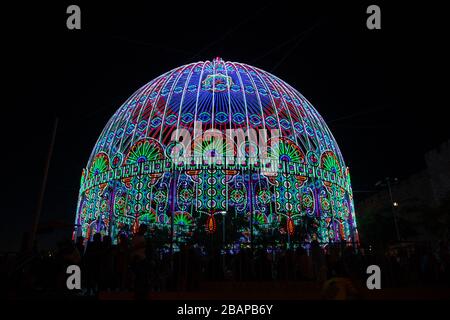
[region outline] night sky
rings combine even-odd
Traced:
[[[191,2],[181,5],[168,1],[166,6],[148,0],[146,5],[129,1],[113,4],[107,2],[96,4],[78,1],[51,4],[40,1],[34,5],[22,3],[2,9],[3,87],[2,120],[3,198],[1,202],[0,250],[18,250],[22,233],[30,228],[32,214],[36,207],[55,116],[60,118],[41,218],[43,224],[53,221],[73,223],[81,173],[99,134],[110,117],[135,90],[159,75],[182,64],[221,57],[225,60],[247,63],[273,73],[300,91],[315,107],[329,125],[351,170],[352,182],[357,201],[373,190],[375,182],[386,176],[405,177],[424,168],[423,154],[448,139],[449,135],[445,113],[448,103],[438,97],[449,89],[436,80],[448,78],[448,68],[442,61],[447,57],[444,9],[437,5],[413,4],[409,2],[349,2],[334,4],[314,1],[315,6],[303,1],[293,5],[280,2],[259,2],[247,7],[242,2],[212,2],[196,5]],[[79,4],[82,12],[82,30],[66,29],[66,7],[71,4]],[[381,8],[382,30],[366,29],[366,7],[377,3]]]

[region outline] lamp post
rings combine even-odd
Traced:
[[[383,184],[381,181],[377,182],[375,186],[387,186],[390,199],[390,204],[393,216],[396,233],[397,241],[400,241],[401,238],[400,235],[397,218],[396,212],[396,208],[397,208],[399,204],[393,200],[391,184],[391,179],[388,177],[385,178],[386,184]],[[397,183],[399,179],[395,178],[394,177],[394,182]]]
[[[45,193],[49,169],[55,143],[59,119],[56,117],[54,121],[53,131],[52,132],[52,136],[49,148],[45,165],[44,173],[37,205],[36,210],[33,216],[33,222],[30,234],[27,245],[27,249],[32,250],[34,245],[39,223],[44,200]]]

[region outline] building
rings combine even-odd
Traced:
[[[406,178],[395,182],[391,179],[390,183],[393,209],[391,205],[391,196],[388,188],[385,183],[381,189],[365,199],[357,202],[356,206],[358,214],[361,218],[367,213],[387,211],[394,210],[399,219],[410,223],[414,226],[417,236],[409,238],[412,240],[425,240],[430,238],[422,224],[423,222],[419,216],[424,213],[434,209],[436,210],[448,200],[450,196],[450,141],[446,141],[437,148],[427,152],[424,156],[425,164],[425,168]]]

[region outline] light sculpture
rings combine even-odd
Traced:
[[[301,242],[317,239],[323,244],[340,241],[358,241],[350,176],[338,146],[324,120],[309,102],[296,90],[275,76],[258,68],[241,63],[227,62],[217,58],[212,61],[191,63],[174,69],[156,78],[136,91],[113,115],[102,132],[82,173],[74,234],[90,237],[97,232],[112,235],[114,241],[121,230],[131,230],[141,223],[178,230],[187,229],[193,234],[202,229],[211,234],[219,230],[214,212],[225,211],[230,219],[240,216],[250,221],[247,231],[256,234],[266,230],[278,229],[289,235],[289,240]]]

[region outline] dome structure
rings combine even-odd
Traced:
[[[296,90],[275,76],[258,68],[241,63],[229,62],[217,58],[212,61],[191,63],[174,69],[149,82],[134,93],[114,114],[104,128],[82,173],[81,184],[75,224],[75,234],[90,237],[95,233],[109,234],[115,239],[120,232],[131,232],[140,224],[145,223],[157,229],[167,229],[172,240],[184,241],[198,233],[225,233],[225,222],[230,222],[241,236],[222,235],[227,243],[250,242],[274,230],[289,243],[302,243],[316,239],[323,244],[339,241],[358,241],[349,171],[345,164],[338,146],[324,120],[311,104]],[[232,220],[245,221],[240,226]]]

